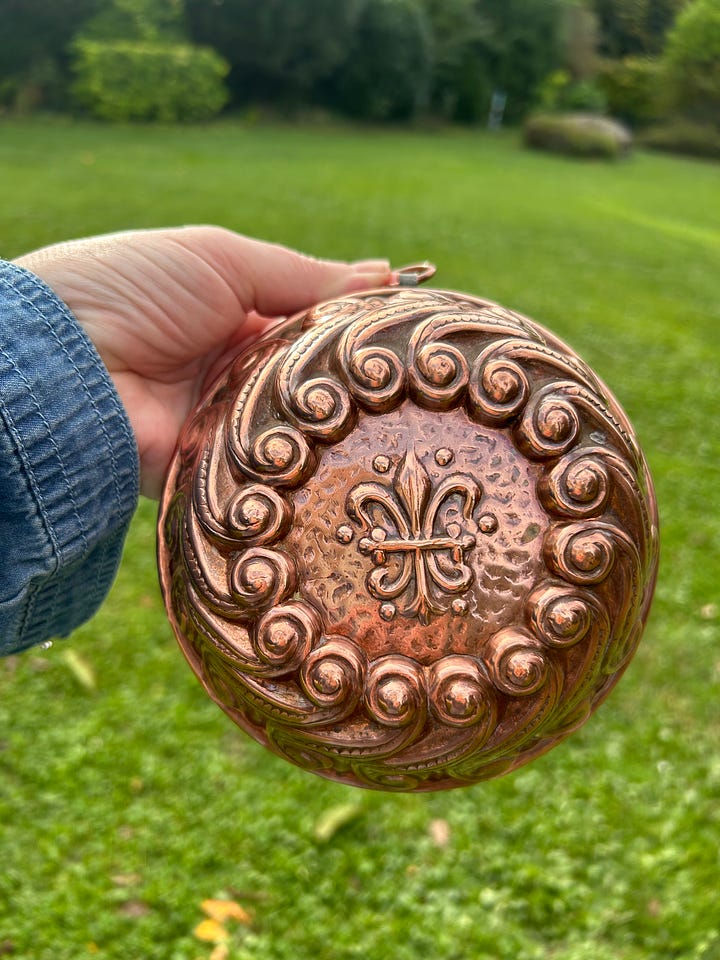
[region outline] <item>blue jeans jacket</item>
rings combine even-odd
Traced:
[[[0,259],[0,654],[8,654],[68,633],[94,613],[108,591],[117,570],[127,529],[137,502],[139,473],[137,449],[129,421],[102,361],[70,310],[35,275]]]

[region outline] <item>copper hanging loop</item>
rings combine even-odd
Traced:
[[[428,261],[418,264],[408,265],[393,271],[393,279],[389,285],[399,287],[414,287],[432,278],[435,274],[437,269],[435,265]]]

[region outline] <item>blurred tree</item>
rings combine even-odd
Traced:
[[[62,56],[68,43],[82,23],[102,8],[103,0],[0,0],[0,21],[3,25],[0,35],[0,76],[10,76],[24,71],[33,63],[49,58],[57,58]]]
[[[573,82],[587,82],[596,75],[598,64],[598,45],[599,39],[598,20],[595,12],[581,3],[571,3],[566,7],[563,17],[563,45],[565,66]]]
[[[432,105],[448,118],[468,122],[483,121],[487,118],[493,91],[507,94],[505,117],[515,122],[533,105],[542,79],[561,64],[561,23],[566,0],[421,0],[432,26],[434,46],[432,92]]]
[[[330,102],[349,115],[374,120],[402,120],[411,118],[427,104],[430,84],[431,63],[430,54],[430,29],[424,13],[414,0],[365,0],[353,34],[347,57],[328,86]]]
[[[112,0],[108,5],[107,1],[98,13],[87,21],[80,31],[84,38],[110,41],[123,40],[162,41],[181,40],[186,37],[183,0]]]
[[[668,35],[664,58],[672,105],[691,119],[710,122],[720,129],[720,0],[694,0],[680,14],[674,26]]]
[[[33,107],[48,102],[55,107],[62,102],[64,81],[68,59],[66,51],[71,39],[81,25],[102,7],[103,0],[0,0],[0,21],[3,25],[0,38],[0,99],[15,106]]]
[[[518,121],[535,103],[542,80],[562,62],[562,17],[565,0],[480,0],[480,8],[492,26],[492,33],[478,45],[478,54],[487,64],[487,75],[494,89],[498,89],[507,94],[506,117],[510,122]]]
[[[598,85],[605,96],[609,112],[615,117],[636,128],[642,127],[659,120],[662,115],[661,95],[663,87],[663,70],[661,62],[656,58],[640,57],[627,57],[620,60],[602,60],[598,77]]]
[[[481,11],[477,0],[420,0],[427,17],[432,35],[432,70],[430,100],[432,109],[446,118],[457,118],[461,105],[468,95],[472,98],[473,87],[482,91],[485,100],[487,83],[476,61],[476,45],[491,33],[492,27]]]
[[[235,102],[260,101],[280,101],[290,104],[302,103],[309,99],[319,83],[330,75],[346,57],[364,0],[222,0],[185,0],[186,18],[192,39],[198,43],[208,45],[219,51],[232,66],[228,82]]]
[[[600,28],[600,49],[603,54],[612,58],[618,58],[630,55],[650,55],[659,53],[663,46],[665,35],[678,13],[688,0],[590,0],[591,5],[598,17]]]

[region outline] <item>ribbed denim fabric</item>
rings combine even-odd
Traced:
[[[111,586],[120,561],[124,539],[138,499],[139,468],[137,450],[131,426],[105,366],[75,317],[40,279],[23,269],[0,259],[0,656],[16,652],[55,637],[65,636],[95,612]]]

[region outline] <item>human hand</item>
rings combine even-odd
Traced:
[[[108,369],[133,426],[140,456],[142,493],[157,498],[182,425],[214,374],[218,374],[243,342],[253,340],[275,317],[288,315],[324,299],[382,285],[392,278],[387,260],[368,260],[353,264],[316,260],[280,246],[254,240],[221,228],[201,226],[171,229],[126,232],[62,243],[19,257],[15,262],[37,275],[66,303],[90,337]]]

